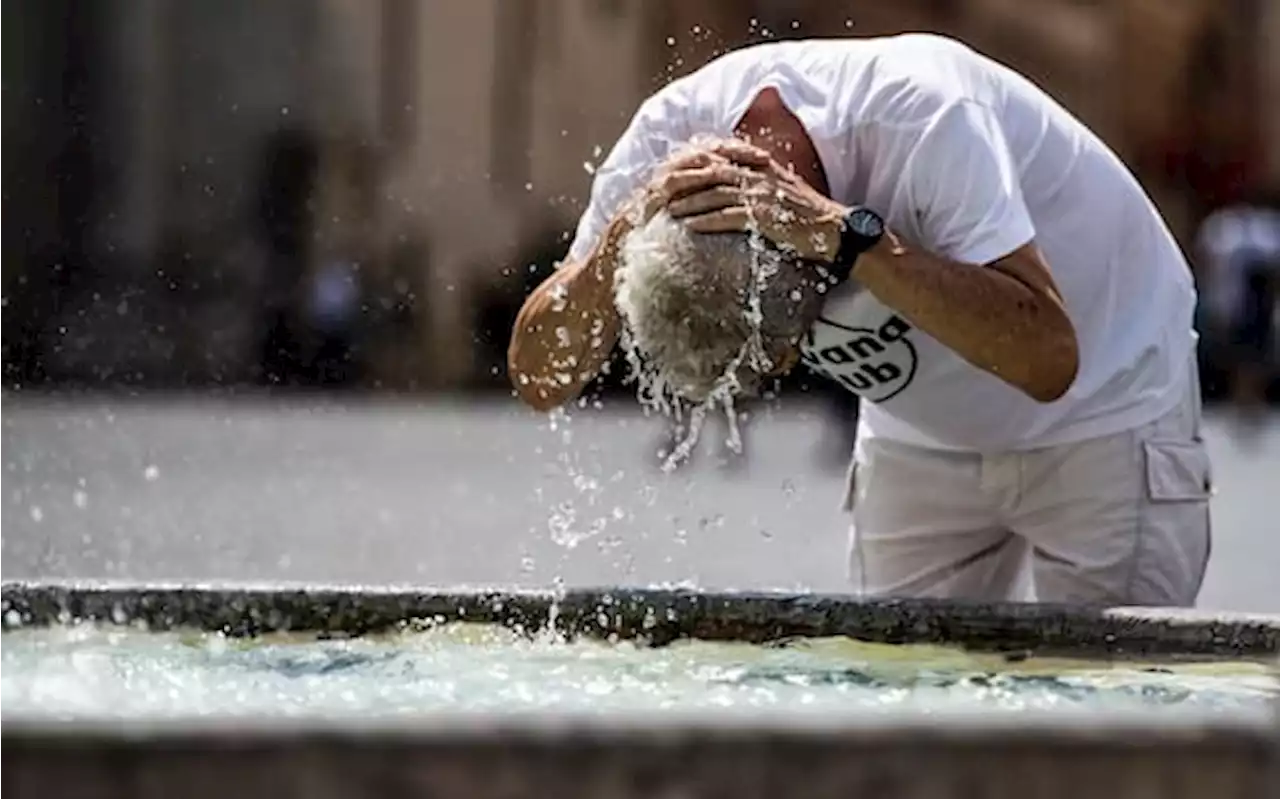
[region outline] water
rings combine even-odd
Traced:
[[[1280,695],[1276,682],[1263,666],[1250,663],[1154,665],[1035,660],[1017,663],[938,648],[873,645],[843,640],[807,641],[784,647],[684,642],[658,650],[619,643],[530,640],[494,627],[459,624],[426,631],[349,640],[319,640],[297,635],[245,640],[193,633],[156,633],[83,625],[5,633],[0,674],[0,703],[5,718],[173,718],[234,716],[335,717],[470,712],[548,711],[606,713],[629,711],[810,713],[920,711],[978,708],[994,712],[1046,709],[1078,712],[1153,709],[1218,714],[1258,714]]]

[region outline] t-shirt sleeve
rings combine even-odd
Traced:
[[[579,260],[589,255],[611,220],[623,205],[649,178],[658,163],[670,152],[672,145],[670,137],[661,135],[664,126],[655,117],[655,110],[648,105],[641,107],[594,175],[588,204],[578,224],[575,236],[568,252],[567,261]]]
[[[905,167],[905,185],[926,241],[920,242],[936,253],[962,263],[987,264],[1005,256],[1035,239],[1035,229],[1023,200],[1018,171],[998,119],[988,107],[963,100],[947,107],[933,120],[916,145]]]

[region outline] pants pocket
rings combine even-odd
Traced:
[[[1147,502],[1140,529],[1130,590],[1138,604],[1192,606],[1205,576],[1212,545],[1212,537],[1209,501],[1212,491],[1211,463],[1203,442],[1181,439],[1153,439],[1143,443]]]
[[[1212,491],[1211,464],[1204,444],[1196,441],[1152,439],[1143,444],[1148,498],[1154,503],[1175,502],[1194,502],[1208,499]]]

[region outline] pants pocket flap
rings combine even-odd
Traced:
[[[1183,440],[1152,440],[1144,443],[1147,488],[1150,500],[1168,502],[1205,500],[1211,495],[1211,477],[1209,457],[1203,443]]]

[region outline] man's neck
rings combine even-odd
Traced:
[[[803,180],[825,195],[830,196],[829,182],[815,146],[801,122],[782,102],[776,91],[770,87],[758,95],[735,129],[735,135],[769,152],[777,162],[792,170]]]

